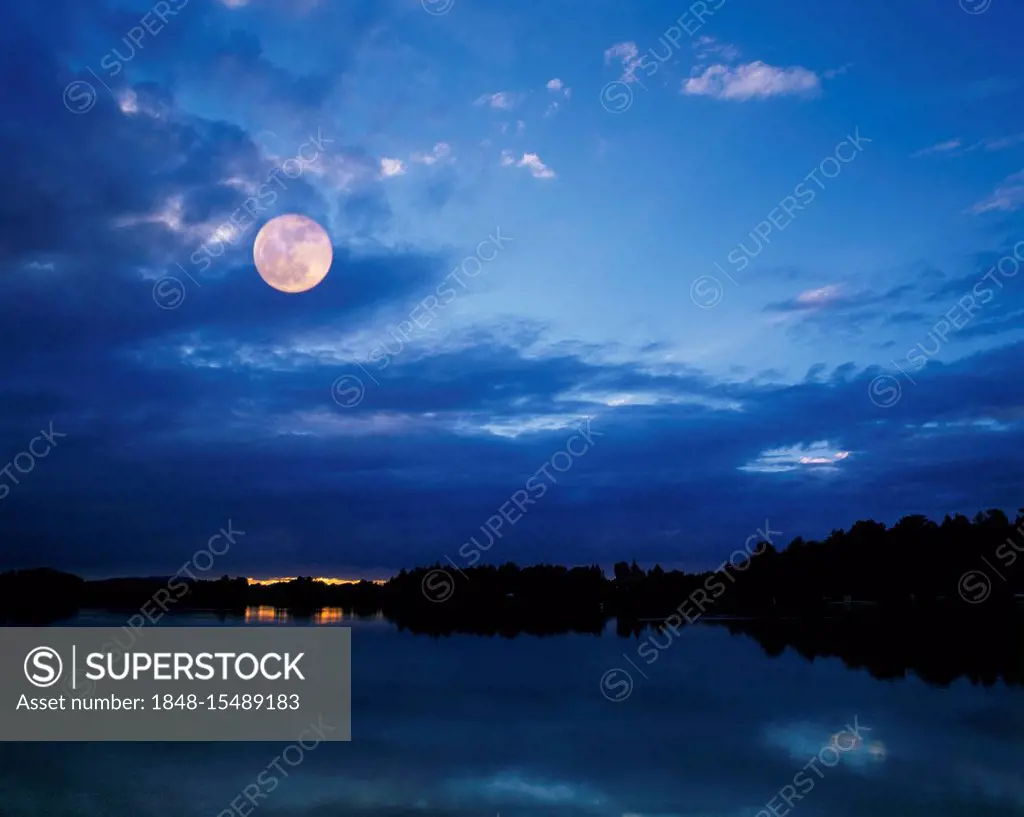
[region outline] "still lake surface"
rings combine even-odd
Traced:
[[[778,817],[992,817],[1024,812],[1024,692],[1000,684],[987,688],[961,680],[944,689],[914,678],[882,682],[833,658],[809,661],[791,650],[769,658],[754,640],[712,626],[687,626],[649,666],[636,659],[637,641],[608,634],[509,638],[460,635],[435,638],[400,631],[384,619],[353,619],[336,610],[298,622],[265,609],[225,620],[203,612],[168,616],[158,626],[352,626],[352,743],[319,744],[251,813],[260,817],[336,817],[580,815],[631,817],[770,817],[769,801]],[[121,743],[61,744],[0,744],[0,814],[4,817],[218,817],[288,743],[272,744]],[[636,683],[628,697],[615,703],[602,696],[600,678],[614,666],[629,669]],[[849,751],[820,753],[856,716],[864,741]],[[85,611],[60,625],[121,627],[128,616]],[[806,793],[788,807],[778,795],[804,769],[797,791]],[[622,653],[637,661],[647,678],[630,668]]]

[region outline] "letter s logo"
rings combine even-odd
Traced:
[[[26,677],[34,686],[42,688],[50,687],[58,681],[63,669],[62,661],[59,655],[53,648],[42,646],[29,651],[24,663],[24,669]]]

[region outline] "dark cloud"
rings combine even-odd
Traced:
[[[868,382],[874,375],[847,364],[827,375],[820,366],[801,384],[790,386],[723,385],[696,373],[658,376],[623,366],[591,364],[572,354],[526,359],[517,348],[492,342],[453,352],[395,361],[358,407],[343,410],[330,400],[330,381],[352,367],[334,362],[311,365],[194,367],[180,357],[108,357],[92,389],[77,381],[57,384],[48,406],[61,406],[56,427],[69,436],[5,502],[6,522],[16,544],[9,556],[17,563],[36,563],[44,552],[56,564],[92,572],[124,570],[127,558],[138,569],[178,568],[202,537],[230,517],[249,534],[231,566],[244,571],[280,570],[295,562],[317,570],[389,568],[453,555],[484,521],[563,446],[573,429],[525,432],[516,437],[496,437],[487,427],[527,426],[537,417],[594,417],[595,443],[493,552],[495,559],[602,561],[628,556],[702,566],[768,519],[788,537],[818,533],[870,514],[890,520],[903,512],[971,511],[981,496],[1008,507],[1017,501],[1006,481],[1006,453],[1020,437],[1019,419],[996,407],[1024,401],[1024,389],[1010,377],[1019,349],[1005,349],[953,366],[931,366],[891,409],[879,408],[869,400]],[[764,451],[821,440],[853,453],[826,477],[814,468],[777,474],[739,471]],[[655,394],[678,403],[609,407],[566,395],[602,392]],[[47,418],[40,409],[5,425],[4,448],[14,454]],[[663,530],[682,529],[681,541],[666,541]]]

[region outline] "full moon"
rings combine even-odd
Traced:
[[[254,241],[253,256],[258,273],[269,286],[286,293],[298,293],[307,291],[318,285],[326,276],[332,263],[333,253],[330,237],[321,225],[306,216],[295,214],[285,214],[268,221],[259,231]]]

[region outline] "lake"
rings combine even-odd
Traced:
[[[806,660],[791,649],[769,658],[754,639],[699,624],[660,638],[657,659],[646,665],[637,658],[637,639],[573,634],[508,638],[459,635],[436,638],[401,631],[382,618],[359,621],[335,609],[298,623],[279,611],[260,609],[228,622],[245,626],[352,626],[352,743],[324,743],[309,751],[252,813],[261,817],[561,815],[632,817],[815,817],[986,817],[1024,810],[1024,692],[999,683],[987,688],[960,679],[944,689],[913,677],[883,682],[836,659]],[[217,817],[288,745],[282,744],[0,744],[0,815],[62,817]],[[120,627],[128,616],[85,611],[63,625]],[[224,626],[213,613],[170,615],[159,625]],[[834,740],[849,724],[860,736]],[[634,682],[628,691],[623,668]]]

